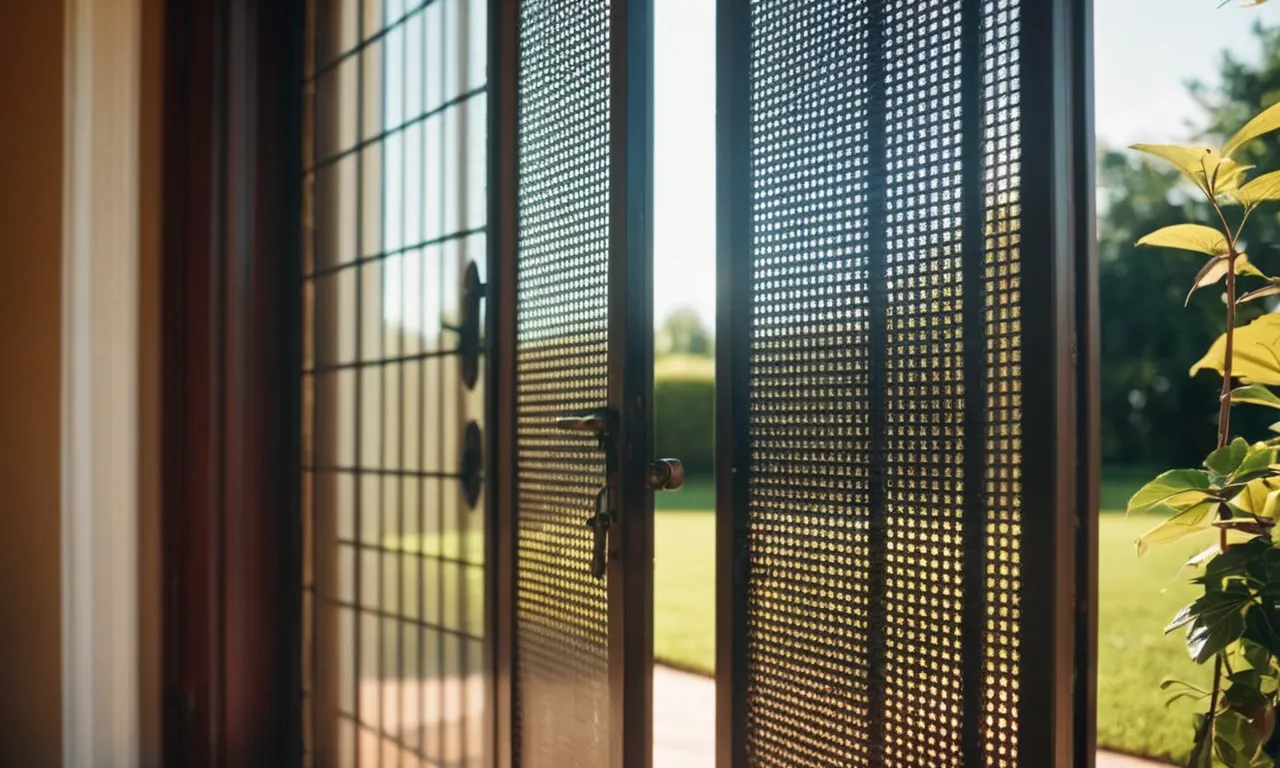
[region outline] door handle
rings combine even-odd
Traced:
[[[605,454],[606,480],[595,496],[593,513],[586,519],[586,524],[593,532],[591,571],[594,578],[601,579],[606,575],[609,549],[609,531],[617,517],[614,491],[618,467],[617,453],[614,436],[617,420],[615,412],[607,408],[603,408],[569,414],[556,419],[556,425],[559,429],[595,435]]]
[[[608,407],[569,414],[556,418],[556,425],[559,429],[595,435],[605,453],[606,475],[605,482],[595,495],[593,511],[585,523],[593,532],[591,571],[594,578],[601,579],[606,574],[609,549],[609,533],[618,516],[615,491],[617,485],[618,461],[614,436],[617,422],[616,413]],[[652,461],[646,467],[645,484],[653,490],[677,490],[684,485],[685,475],[682,463],[679,459],[666,458]]]
[[[681,460],[672,458],[654,460],[648,465],[646,473],[646,481],[649,487],[655,490],[668,491],[678,490],[683,486],[685,479],[685,473]]]

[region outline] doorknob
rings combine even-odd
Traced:
[[[672,491],[680,489],[684,485],[685,475],[682,463],[679,459],[666,458],[652,461],[647,467],[646,476],[647,485],[654,490],[665,490]]]

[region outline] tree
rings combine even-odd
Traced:
[[[1196,255],[1160,249],[1137,249],[1136,239],[1160,227],[1182,221],[1209,221],[1212,213],[1179,182],[1176,172],[1104,148],[1099,159],[1100,214],[1099,233],[1101,329],[1101,378],[1103,458],[1108,463],[1194,467],[1213,445],[1213,424],[1218,416],[1213,397],[1221,381],[1209,372],[1188,379],[1187,360],[1195,360],[1224,329],[1221,291],[1201,290],[1181,309],[1187,297],[1186,269],[1196,270]],[[1257,66],[1246,64],[1227,52],[1220,68],[1221,84],[1211,89],[1200,83],[1191,83],[1190,90],[1204,109],[1205,143],[1212,144],[1234,133],[1258,110],[1280,101],[1280,26],[1254,26],[1263,53]],[[1243,247],[1256,262],[1272,266],[1280,262],[1280,214],[1268,209],[1252,216],[1243,233]],[[1242,149],[1242,159],[1261,168],[1280,168],[1280,149],[1275,142],[1256,142]],[[1238,432],[1255,434],[1269,423],[1267,414],[1242,411],[1236,415]],[[1272,307],[1274,303],[1254,302],[1241,306],[1240,323],[1246,323]]]
[[[712,355],[714,347],[712,334],[703,324],[697,312],[690,308],[680,308],[668,315],[659,331],[655,340],[655,350],[657,354],[687,354],[703,356]]]

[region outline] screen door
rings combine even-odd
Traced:
[[[1088,270],[1092,154],[1087,106],[1088,2],[1058,0],[720,0],[719,7],[719,414],[719,764],[729,766],[1061,766],[1090,764],[1089,544],[1088,446],[1095,428],[1086,380],[1092,348]]]
[[[512,621],[509,724],[498,729],[513,764],[533,768],[648,766],[650,753],[652,613],[652,505],[649,426],[652,383],[652,330],[650,288],[651,7],[648,0],[524,0],[495,10],[495,38],[508,41],[494,71],[514,86],[501,92],[506,107],[495,110],[494,124],[515,123],[508,137],[495,142],[494,161],[499,170],[494,207],[515,237],[496,243],[494,275],[507,286],[498,290],[498,322],[509,376],[498,375],[498,387],[510,387],[507,408],[513,435],[505,474],[514,490],[496,512],[512,566],[506,620]]]

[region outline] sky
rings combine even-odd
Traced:
[[[654,220],[655,322],[679,307],[693,307],[709,327],[714,327],[715,298],[714,97],[714,0],[655,0],[655,203]],[[1280,21],[1280,2],[1255,8],[1217,8],[1217,0],[1095,0],[1095,111],[1099,142],[1119,146],[1141,141],[1185,140],[1193,133],[1185,125],[1197,111],[1183,83],[1194,76],[1212,83],[1223,48],[1231,47],[1245,60],[1257,59],[1249,28],[1256,19]]]

